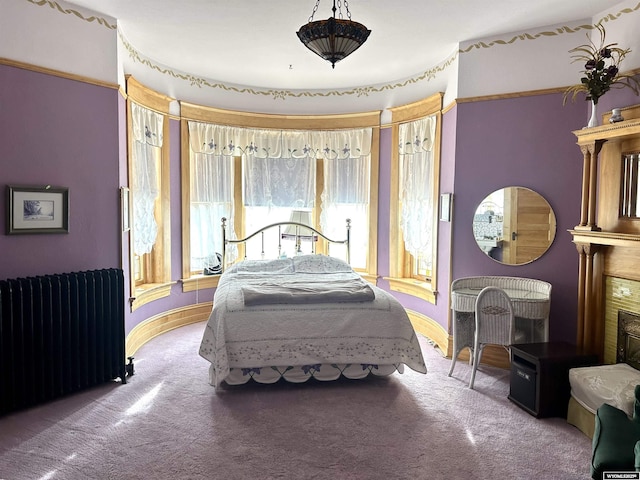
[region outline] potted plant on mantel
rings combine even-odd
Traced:
[[[640,92],[640,82],[631,74],[619,73],[619,67],[621,62],[632,50],[619,48],[617,43],[605,44],[605,30],[601,23],[594,26],[600,32],[600,44],[596,45],[589,37],[589,44],[581,45],[569,51],[573,59],[572,63],[579,62],[584,62],[583,76],[580,84],[571,86],[565,91],[563,105],[570,95],[573,102],[577,95],[582,92],[586,94],[586,100],[591,102],[591,115],[587,127],[593,127],[598,125],[596,107],[599,99],[612,88],[630,87],[638,96]]]

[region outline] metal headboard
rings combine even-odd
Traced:
[[[342,240],[335,240],[328,237],[313,227],[305,224],[290,221],[274,223],[261,228],[244,238],[240,239],[233,239],[227,238],[227,221],[226,217],[222,217],[221,221],[222,233],[222,271],[224,271],[226,266],[226,254],[227,246],[231,244],[243,244],[257,235],[261,235],[262,241],[262,254],[264,257],[264,232],[273,228],[278,228],[278,257],[281,253],[282,228],[288,226],[292,226],[296,227],[296,234],[294,235],[296,242],[296,251],[300,252],[300,239],[316,235],[322,238],[330,244],[341,244],[346,246],[346,261],[350,264],[350,236],[351,220],[346,218],[346,239]],[[311,232],[311,234],[302,234],[298,232],[300,228]],[[315,253],[315,241],[312,241],[312,253]],[[246,258],[246,249],[245,251],[245,260]]]

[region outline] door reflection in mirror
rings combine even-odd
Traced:
[[[481,250],[492,259],[501,263],[512,265],[520,265],[530,263],[544,254],[552,244],[556,233],[556,219],[553,210],[547,201],[538,193],[528,188],[512,186],[503,188],[489,194],[478,206],[474,214],[473,227],[473,232],[476,242]]]

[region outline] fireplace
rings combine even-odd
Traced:
[[[617,351],[617,356],[616,361],[619,363],[626,363],[640,370],[640,314],[622,310],[618,310],[618,328]]]
[[[603,363],[615,363],[618,356],[618,345],[617,310],[609,312],[612,297],[622,310],[640,312],[640,296],[632,290],[626,288],[619,292],[617,297],[605,296],[603,279],[612,277],[640,282],[640,218],[620,218],[620,194],[624,181],[621,163],[626,154],[640,152],[640,104],[623,108],[625,121],[609,125],[609,113],[603,115],[603,126],[574,130],[583,159],[582,178],[582,197],[580,213],[580,223],[570,230],[579,255],[578,270],[578,291],[576,343],[599,354]],[[629,353],[625,346],[627,358]]]

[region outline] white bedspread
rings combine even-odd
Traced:
[[[377,287],[371,286],[375,296],[374,301],[329,303],[316,303],[245,306],[242,291],[242,285],[256,286],[268,279],[272,281],[279,278],[298,283],[310,278],[315,285],[322,278],[329,284],[335,279],[342,281],[360,278],[344,261],[321,255],[307,255],[298,257],[268,261],[245,261],[233,266],[222,275],[214,296],[214,306],[206,326],[200,348],[200,355],[211,363],[211,383],[218,387],[229,374],[231,368],[253,368],[279,366],[300,366],[320,364],[355,364],[406,365],[422,374],[427,371],[417,337],[404,309],[394,297]]]

